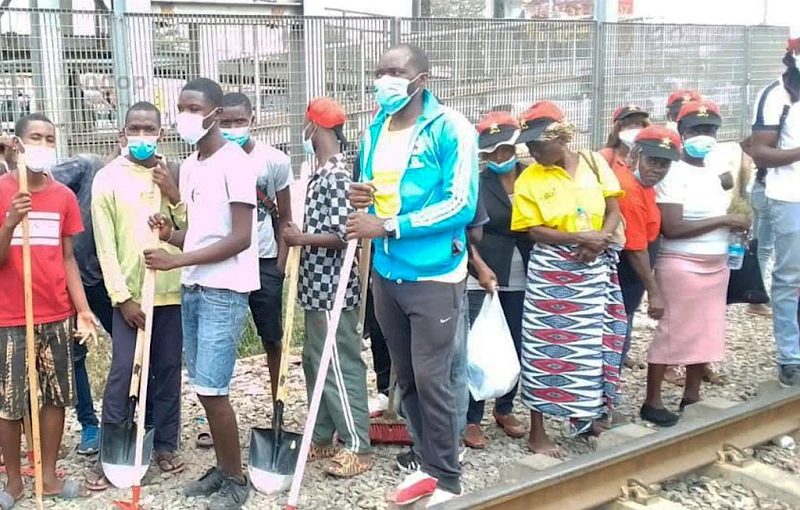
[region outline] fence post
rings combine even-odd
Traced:
[[[30,110],[46,113],[56,127],[57,147],[60,155],[66,155],[68,147],[67,143],[71,113],[68,99],[70,95],[67,69],[64,62],[64,37],[61,14],[54,10],[50,11],[41,9],[59,9],[59,0],[33,0],[31,15],[31,68],[34,88],[35,107]]]
[[[600,21],[595,21],[595,33],[593,53],[593,87],[592,118],[590,124],[592,132],[590,137],[592,149],[599,148],[603,143],[601,133],[604,122],[605,100],[605,76],[606,40],[607,24]]]
[[[292,165],[298,175],[301,164],[307,159],[302,149],[303,137],[303,127],[307,102],[306,31],[306,27],[317,20],[297,18],[290,20],[288,29],[289,41],[288,63],[289,69],[289,75],[286,85],[289,97],[289,127],[290,153]]]
[[[391,19],[390,24],[390,46],[394,46],[401,43],[401,18],[397,17]]]
[[[126,35],[125,14],[127,10],[127,0],[115,0],[111,26],[112,36],[112,63],[116,85],[118,84],[121,76],[127,78],[129,86],[131,82],[127,56],[126,43]],[[120,129],[121,128],[127,111],[131,105],[131,86],[123,87],[116,86],[117,114],[117,118]]]
[[[742,85],[742,93],[743,103],[741,124],[742,134],[739,138],[744,138],[748,133],[750,122],[750,99],[751,95],[750,91],[752,63],[752,38],[751,27],[745,25],[744,30],[744,48],[745,52],[744,59],[744,77]]]

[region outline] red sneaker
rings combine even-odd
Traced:
[[[408,475],[402,483],[398,487],[394,497],[395,504],[401,506],[408,505],[415,502],[424,497],[430,496],[435,492],[438,480],[421,471],[417,471]]]

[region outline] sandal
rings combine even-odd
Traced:
[[[155,452],[154,459],[162,473],[171,474],[177,474],[185,470],[185,464],[177,453],[164,451],[166,452]]]
[[[62,488],[58,493],[48,494],[44,494],[43,497],[49,499],[59,499],[68,500],[88,498],[89,497],[88,488],[72,479],[66,479]]]
[[[214,442],[213,438],[210,433],[206,432],[201,432],[196,439],[196,446],[199,448],[210,448],[214,446]]]
[[[664,380],[669,383],[681,387],[685,386],[685,368],[681,366],[669,366],[666,371],[664,376]]]
[[[364,473],[372,469],[374,465],[374,461],[370,456],[357,454],[348,450],[340,450],[322,469],[329,475],[339,478],[350,478]]]
[[[308,453],[307,462],[310,463],[314,462],[318,460],[326,459],[335,457],[337,455],[338,449],[334,444],[324,446],[320,446],[312,442]]]
[[[106,490],[111,487],[111,483],[104,474],[101,463],[98,461],[93,468],[88,471],[85,477],[86,486],[90,491],[97,492],[101,492]]]

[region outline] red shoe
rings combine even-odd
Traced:
[[[394,503],[399,506],[409,505],[425,497],[433,495],[436,489],[438,480],[421,471],[417,471],[407,476],[403,482],[398,487],[394,497]]]

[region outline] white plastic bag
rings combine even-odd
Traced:
[[[469,389],[475,401],[481,401],[502,396],[509,392],[517,382],[520,374],[520,366],[513,340],[508,327],[498,294],[487,294],[480,312],[469,333],[467,348],[467,376]]]

